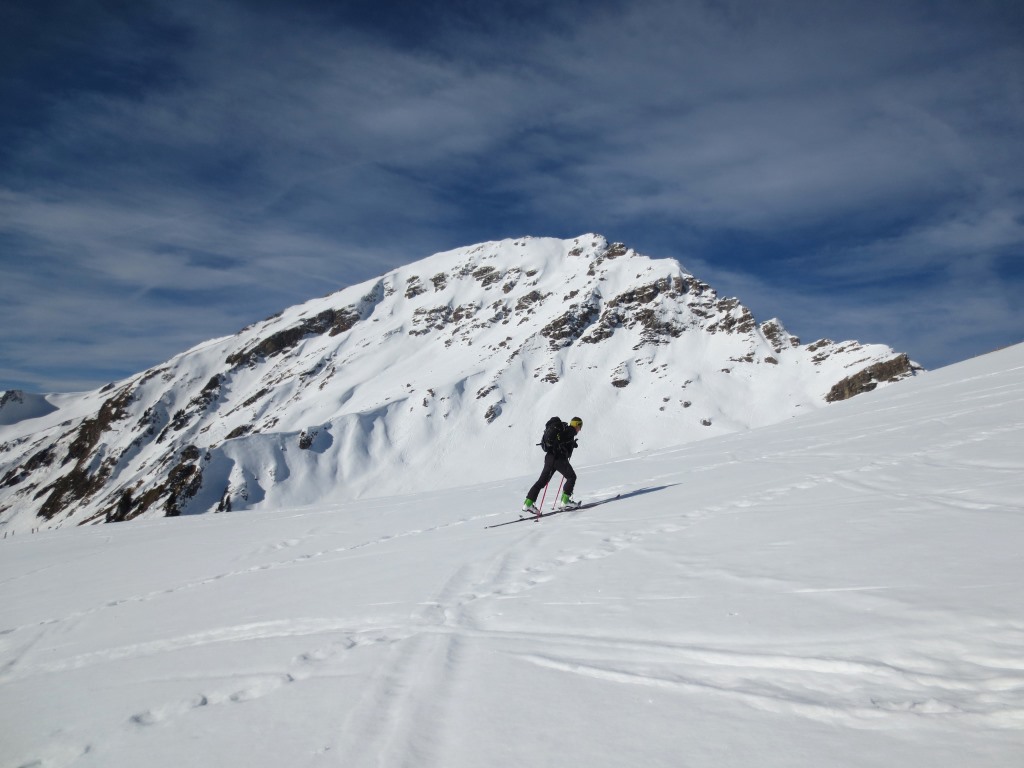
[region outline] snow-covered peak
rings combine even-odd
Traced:
[[[376,496],[481,482],[532,470],[539,460],[538,433],[550,415],[582,415],[581,455],[591,462],[766,425],[912,374],[911,361],[885,346],[823,340],[804,346],[775,319],[759,325],[738,299],[722,297],[672,259],[652,259],[595,234],[570,239],[522,238],[485,243],[435,254],[377,278],[292,307],[231,337],[211,340],[129,379],[69,402],[52,415],[0,429],[0,519],[12,526],[90,522]]]

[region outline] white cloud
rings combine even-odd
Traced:
[[[0,227],[18,247],[5,267],[27,297],[53,290],[47,275],[63,274],[103,311],[127,294],[221,290],[215,333],[249,322],[254,308],[273,311],[338,283],[362,280],[436,250],[503,235],[662,230],[656,241],[685,229],[694,245],[732,230],[783,243],[797,293],[842,276],[855,283],[888,273],[951,269],[962,259],[1021,247],[1023,148],[1019,141],[1024,51],[997,9],[845,4],[639,2],[537,9],[537,20],[476,17],[469,7],[421,31],[403,30],[417,45],[398,44],[383,31],[268,5],[181,3],[165,7],[165,20],[187,30],[177,45],[165,44],[163,77],[140,91],[73,91],[51,108],[30,141],[12,148],[0,205]],[[119,30],[116,67],[145,58],[139,39]],[[776,264],[738,257],[729,270],[768,280]],[[151,346],[165,357],[180,339],[159,334]],[[141,300],[130,313],[132,324],[155,312]],[[58,349],[62,317],[52,314],[53,346]],[[1006,322],[979,311],[978,322]],[[16,320],[8,308],[0,317],[10,327]]]

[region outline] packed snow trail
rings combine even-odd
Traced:
[[[584,439],[577,457],[580,495],[619,501],[531,524],[483,530],[507,515],[478,510],[480,498],[519,500],[536,467],[524,465],[522,477],[481,487],[341,504],[84,528],[15,538],[0,543],[0,695],[3,766],[356,766],[787,766],[1018,766],[1024,751],[1024,610],[1020,598],[1024,575],[1024,347],[1014,347],[774,427],[587,467]]]

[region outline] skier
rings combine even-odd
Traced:
[[[541,444],[545,452],[544,466],[541,475],[529,491],[524,502],[523,511],[540,515],[540,510],[535,507],[535,502],[542,488],[546,486],[556,471],[562,474],[565,480],[563,492],[556,508],[562,510],[580,506],[580,502],[572,499],[572,494],[577,476],[569,461],[573,451],[578,445],[576,437],[582,428],[582,419],[574,416],[567,425],[555,416],[547,423]]]

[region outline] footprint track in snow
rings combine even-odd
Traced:
[[[673,521],[622,533],[603,537],[596,543],[566,548],[549,558],[535,560],[529,556],[537,549],[538,540],[551,535],[543,530],[536,531],[519,540],[503,554],[500,566],[486,579],[474,585],[472,591],[472,600],[494,597],[502,598],[513,597],[552,581],[563,571],[583,563],[589,563],[611,557],[625,550],[640,544],[649,537],[666,535],[685,531],[690,527]]]
[[[228,571],[140,594],[106,600],[95,607],[71,613],[64,616],[47,618],[25,625],[0,629],[0,634],[12,634],[34,627],[52,625],[83,618],[104,610],[113,609],[123,605],[144,602],[217,583],[223,580],[250,575],[270,570],[298,566],[332,555],[342,555],[402,538],[427,534],[462,525],[471,521],[483,519],[487,515],[477,515],[421,529],[413,529],[399,533],[386,534],[354,544],[320,550],[286,559],[274,561]],[[264,554],[291,549],[301,544],[302,539],[289,539],[260,548],[254,554]]]
[[[348,653],[363,647],[392,643],[397,639],[386,632],[374,631],[346,634],[328,643],[294,655],[280,672],[267,672],[241,673],[242,685],[235,681],[228,685],[205,684],[201,690],[192,695],[159,703],[138,712],[128,718],[128,725],[139,727],[157,726],[201,711],[209,707],[241,705],[269,696],[293,684],[298,684],[316,676],[332,665],[343,664]]]

